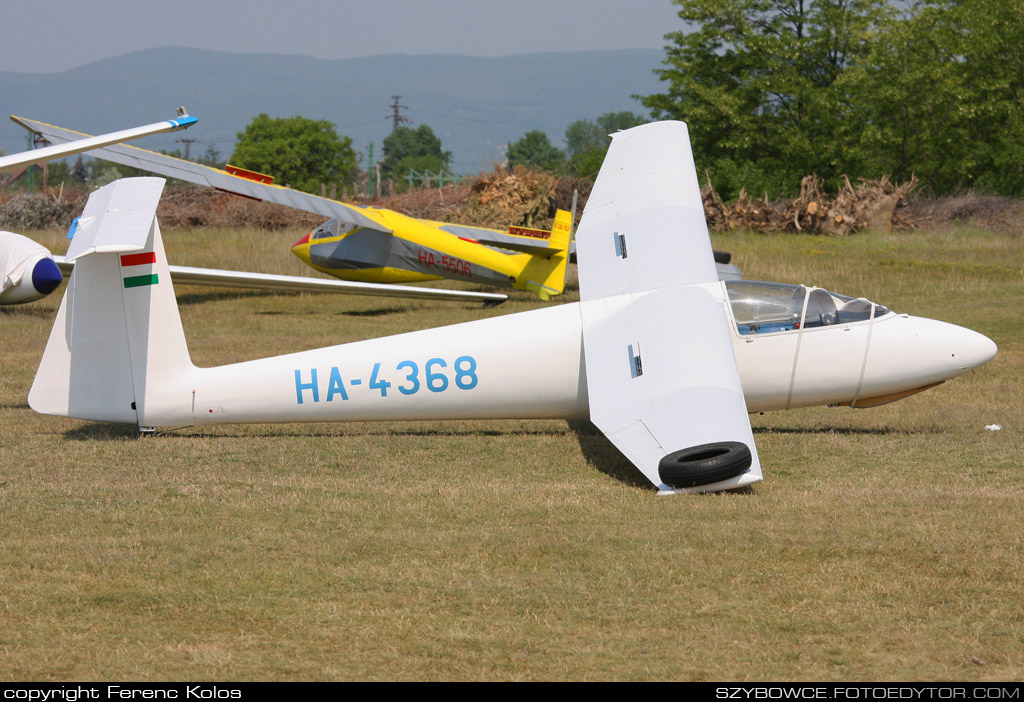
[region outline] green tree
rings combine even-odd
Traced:
[[[1008,195],[1024,196],[1024,5],[996,0],[927,0],[915,2],[890,15],[879,27],[867,58],[843,77],[844,90],[857,97],[847,121],[856,138],[845,139],[860,158],[853,171],[868,177],[889,172],[902,181],[915,174],[927,190],[939,195],[967,187],[976,187]]]
[[[593,178],[597,175],[611,140],[610,135],[617,131],[631,128],[647,122],[646,118],[629,111],[604,113],[592,121],[585,119],[572,122],[567,128],[565,138],[567,146],[566,153],[572,167],[580,177]]]
[[[523,137],[508,146],[507,157],[509,167],[520,165],[531,168],[549,171],[559,171],[563,169],[565,162],[565,153],[551,144],[549,137],[541,130],[530,130]]]
[[[402,179],[407,175],[410,169],[420,172],[428,170],[436,173],[448,167],[452,153],[442,150],[442,142],[428,125],[424,124],[416,128],[400,127],[383,140],[383,156],[380,162],[382,178],[394,179],[396,188],[403,189],[408,185]]]
[[[273,175],[277,182],[307,192],[319,192],[321,184],[332,183],[348,186],[357,179],[357,160],[350,137],[338,137],[333,124],[324,120],[314,120],[299,116],[287,118],[272,118],[264,113],[254,118],[243,132],[238,133],[235,150],[231,157],[231,163],[242,168]]]
[[[47,163],[47,179],[49,184],[54,185],[58,185],[64,182],[69,182],[71,179],[71,169],[65,160],[55,160]]]
[[[712,176],[741,171],[760,180],[755,189],[795,188],[802,176],[813,171],[827,178],[843,174],[849,156],[836,138],[848,113],[849,98],[836,83],[845,70],[867,54],[872,29],[888,10],[885,0],[672,0],[681,8],[678,17],[697,29],[668,33],[664,68],[657,73],[668,85],[666,92],[641,98],[656,117],[688,121],[698,168],[710,170]]]
[[[1024,197],[1024,2],[1002,0],[963,0],[950,4],[956,36],[960,41],[957,56],[962,56],[963,81],[969,90],[967,101],[958,112],[970,145],[967,175],[959,185],[969,184],[1010,196]]]
[[[852,97],[845,133],[841,138],[857,156],[850,170],[864,178],[887,172],[899,180],[906,180],[916,173],[932,188],[945,178],[935,172],[936,161],[961,149],[962,136],[950,143],[949,138],[957,129],[949,119],[955,113],[959,79],[955,61],[944,55],[952,43],[944,11],[917,3],[893,14],[880,23],[867,56],[840,79],[843,87]],[[938,167],[948,169],[948,164]]]

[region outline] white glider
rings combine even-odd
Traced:
[[[212,368],[198,368],[190,362],[155,213],[164,180],[147,178],[121,180],[93,193],[67,255],[76,264],[28,399],[38,413],[136,424],[142,429],[220,423],[518,418],[590,418],[661,492],[732,490],[763,478],[747,412],[819,404],[873,405],[923,390],[993,358],[996,346],[982,335],[944,322],[898,315],[862,299],[844,298],[816,288],[747,283],[734,291],[716,277],[687,131],[683,123],[662,121],[615,134],[578,230],[581,302]]]

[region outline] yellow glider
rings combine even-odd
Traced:
[[[292,248],[298,257],[316,269],[345,280],[378,283],[417,282],[445,278],[532,291],[545,300],[564,291],[573,215],[559,210],[552,232],[514,227],[507,232],[480,227],[415,219],[387,209],[352,205],[273,184],[271,177],[229,166],[224,170],[120,144],[89,151],[90,155],[119,164],[257,199],[281,204],[330,218]],[[86,134],[12,115],[12,120],[56,145],[90,137]]]
[[[300,259],[317,270],[348,280],[368,282],[407,283],[448,278],[531,291],[546,299],[563,292],[571,227],[571,213],[559,209],[552,232],[513,227],[509,234],[483,228],[415,219],[390,210],[374,209],[373,214],[380,219],[381,228],[358,226],[340,219],[331,219],[318,227],[295,244],[292,250]]]

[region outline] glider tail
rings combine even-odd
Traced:
[[[134,178],[116,181],[92,194],[84,211],[72,226],[73,238],[66,257],[76,263],[29,395],[29,405],[37,412],[92,420],[131,423],[144,427],[185,423],[191,418],[191,376],[192,369],[155,212],[164,181],[158,178]]]
[[[524,269],[522,280],[526,281],[525,288],[536,293],[545,300],[562,293],[565,287],[573,222],[573,214],[564,210],[557,210],[548,242],[550,249],[554,252],[544,256],[533,256]]]

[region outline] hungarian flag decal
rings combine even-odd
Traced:
[[[143,253],[124,255],[121,256],[121,264],[122,268],[156,263],[156,257],[155,252],[145,252]],[[156,273],[123,277],[123,283],[125,288],[130,288],[143,286],[154,285],[158,283],[158,276]]]

